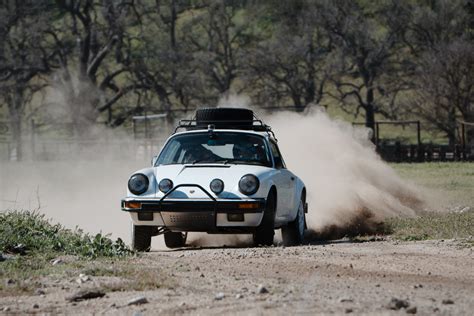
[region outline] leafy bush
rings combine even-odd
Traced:
[[[8,211],[0,213],[0,249],[2,252],[31,253],[59,253],[90,258],[105,257],[124,256],[133,253],[119,237],[115,242],[100,233],[94,236],[86,234],[80,229],[71,230],[66,228],[59,224],[53,224],[42,215],[36,212],[24,211]]]

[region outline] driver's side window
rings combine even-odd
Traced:
[[[279,150],[276,144],[272,141],[270,141],[270,145],[271,149],[275,164],[275,168],[278,169],[284,169],[286,168],[283,160]]]

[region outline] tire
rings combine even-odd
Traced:
[[[203,109],[196,110],[196,121],[197,125],[206,125],[213,124],[217,127],[232,126],[249,126],[253,125],[253,111],[248,109],[238,108],[207,108]]]
[[[275,218],[276,202],[276,196],[273,192],[268,195],[266,206],[263,217],[262,221],[258,227],[253,235],[254,246],[269,246],[273,245],[274,235],[275,234],[274,229]]]
[[[185,246],[187,235],[186,233],[176,232],[165,232],[164,235],[165,245],[169,248],[177,248]]]
[[[306,224],[304,208],[305,200],[303,196],[298,207],[297,215],[294,221],[290,222],[287,226],[282,227],[282,237],[284,246],[293,246],[300,245],[304,243],[304,235]]]
[[[132,249],[141,252],[147,252],[150,250],[151,246],[151,238],[155,229],[157,229],[153,226],[137,226],[132,224]]]

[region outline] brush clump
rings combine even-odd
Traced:
[[[73,230],[67,229],[59,224],[52,224],[44,215],[33,211],[5,211],[0,214],[0,252],[19,254],[49,254],[53,256],[61,254],[72,255],[89,258],[126,256],[133,253],[119,237],[115,242],[103,234],[89,235],[78,229]]]

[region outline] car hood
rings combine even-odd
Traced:
[[[259,177],[272,169],[264,166],[233,164],[188,164],[184,165],[164,165],[153,168],[153,172],[156,183],[156,188],[158,188],[158,183],[163,179],[170,179],[173,183],[173,187],[180,185],[190,185],[180,187],[171,193],[168,198],[188,198],[199,199],[203,198],[208,199],[209,197],[203,190],[196,186],[190,186],[193,185],[199,185],[211,195],[215,198],[223,198],[228,199],[237,198],[247,198],[247,196],[239,192],[238,185],[239,181],[243,175],[249,174],[253,174]],[[211,181],[216,178],[221,179],[224,183],[224,191],[217,196],[210,190],[209,186]],[[162,197],[164,194],[157,189],[156,193],[156,197]]]

